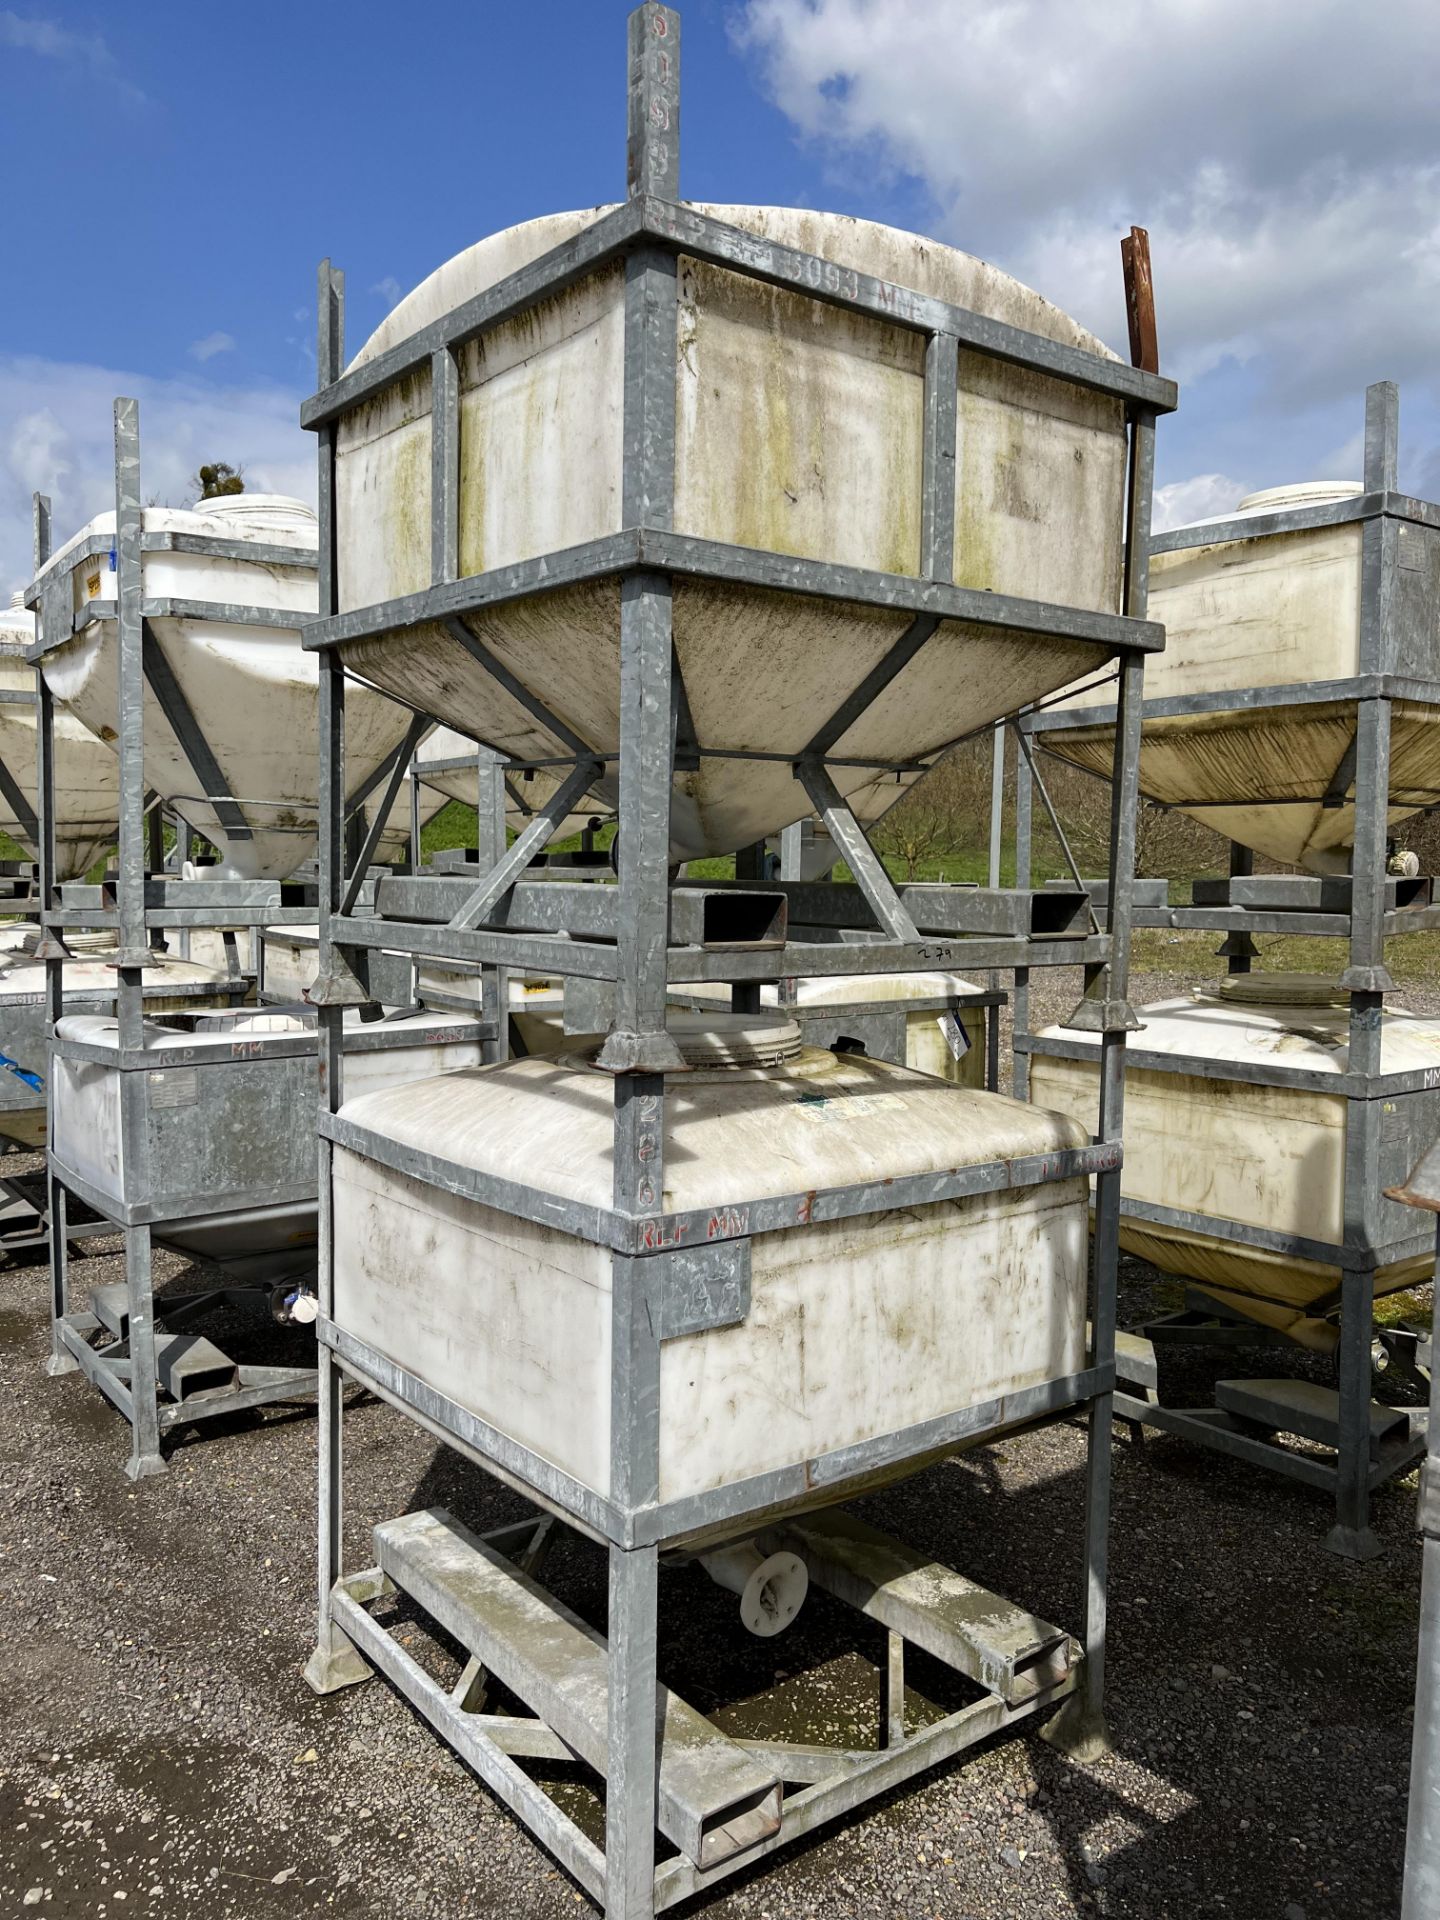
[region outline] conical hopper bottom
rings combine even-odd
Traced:
[[[57,877],[63,881],[82,876],[115,841],[118,803],[118,762],[113,751],[63,708],[55,712],[55,829]],[[33,703],[36,673],[23,654],[34,638],[33,615],[14,606],[0,621],[0,827],[32,860],[40,857],[36,832],[38,707]],[[26,697],[18,702],[4,697],[12,694]]]
[[[673,861],[724,854],[762,839],[814,811],[793,767],[821,724],[898,642],[909,624],[906,613],[803,599],[795,595],[680,581],[671,603],[675,650],[700,762],[676,775],[671,824]],[[832,746],[830,776],[862,822],[878,820],[952,742],[1104,665],[1104,650],[1081,642],[1033,643],[1002,631],[944,622],[865,714]],[[529,690],[541,697],[564,729],[614,766],[619,747],[619,588],[611,581],[557,591],[463,619],[463,626]],[[486,743],[516,762],[555,760],[570,751],[560,731],[548,731],[443,626],[420,628],[402,653],[383,639],[344,647],[345,666],[362,679],[428,711],[464,712],[485,728]]]
[[[266,549],[266,560],[147,550],[143,558],[145,598],[155,606],[184,607],[147,618],[143,724],[146,786],[217,849],[213,877],[284,879],[315,854],[318,842],[318,662],[302,649],[299,616],[314,616],[315,516],[303,503],[240,495],[196,514],[146,509],[144,532],[249,542]],[[98,617],[46,653],[40,665],[49,687],[93,733],[113,742],[118,712],[118,650],[114,617]],[[404,739],[411,715],[360,687],[347,695],[345,776],[351,796],[370,787],[378,770]],[[113,537],[114,515],[94,521],[49,563],[78,579],[78,602],[113,600],[117,584],[102,562],[66,559],[89,536]],[[259,610],[261,619],[225,620],[231,607]],[[294,565],[274,562],[276,548],[294,550]],[[262,614],[273,609],[280,618],[269,627]]]
[[[1319,872],[1348,872],[1355,829],[1353,753],[1357,714],[1354,702],[1290,706],[1146,719],[1142,737],[1139,783],[1144,796],[1192,817],[1233,841],[1275,861]],[[1389,822],[1393,825],[1440,802],[1440,709],[1399,701],[1392,706]],[[1046,751],[1087,771],[1109,777],[1112,764],[1114,729],[1102,727],[1051,731],[1043,737]]]

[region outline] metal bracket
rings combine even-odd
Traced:
[[[1113,1000],[1085,995],[1072,1012],[1060,1025],[1067,1030],[1102,1033],[1143,1031],[1144,1023],[1127,1000]]]
[[[745,1238],[690,1248],[677,1248],[655,1256],[660,1271],[661,1327],[661,1341],[737,1325],[748,1316],[751,1297],[751,1242]]]
[[[1387,994],[1396,991],[1395,983],[1387,968],[1382,965],[1373,967],[1347,967],[1338,980],[1343,990],[1353,993]]]
[[[318,973],[306,993],[308,1004],[318,1007],[366,1006],[372,1004],[374,996],[339,949],[332,946],[330,965]]]
[[[616,1074],[657,1074],[688,1072],[689,1067],[673,1037],[665,1030],[641,1033],[616,1029],[608,1035],[594,1063],[599,1069]]]

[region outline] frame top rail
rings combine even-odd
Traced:
[[[1174,411],[1179,403],[1174,381],[1101,354],[1054,340],[736,227],[685,203],[638,193],[572,237],[365,363],[355,366],[302,403],[301,425],[311,430],[322,428],[408,374],[427,366],[435,352],[459,347],[565,290],[578,280],[636,249],[658,246],[713,263],[824,303],[875,317],[917,333],[952,336],[960,347],[1033,370],[1157,414]]]

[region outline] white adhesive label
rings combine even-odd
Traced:
[[[971,1043],[967,1032],[953,1011],[947,1011],[937,1017],[937,1023],[954,1060],[959,1061],[969,1050]]]
[[[885,1111],[905,1110],[906,1102],[901,1096],[893,1094],[868,1094],[864,1095],[843,1095],[831,1098],[804,1097],[796,1103],[797,1111],[808,1119],[824,1123],[847,1123],[856,1118],[868,1116]]]

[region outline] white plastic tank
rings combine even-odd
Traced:
[[[63,881],[83,875],[115,840],[118,799],[118,764],[114,752],[63,706],[54,713],[55,769],[55,830],[57,877]],[[24,656],[34,640],[35,621],[18,593],[0,615],[0,764],[21,794],[32,819],[38,812],[37,736],[38,712],[35,703],[17,703],[2,697],[9,694],[34,695],[35,669]],[[34,859],[40,852],[29,829],[0,780],[0,829]]]
[[[46,1087],[49,1070],[45,1002],[45,965],[24,949],[0,954],[0,1137],[28,1150],[43,1147],[46,1136]],[[235,994],[234,984],[215,968],[156,953],[142,973],[142,990],[147,1016],[227,1007]],[[80,1018],[113,1005],[118,983],[113,963],[94,951],[62,963],[65,1005]]]
[[[904,1066],[971,1088],[984,1087],[986,1059],[984,1006],[966,1007],[965,999],[981,997],[983,990],[954,974],[925,974],[840,976],[800,979],[795,984],[795,1000],[784,1002],[784,1011],[807,1031],[823,1025],[828,1045],[847,1036],[838,1030],[830,1039],[831,1015],[841,1008],[857,1010],[856,1038],[864,1041],[864,1017],[897,1013],[904,1029]],[[730,987],[717,983],[695,983],[671,993],[676,1005],[729,1004]],[[953,1015],[961,1036],[958,1049],[944,1012],[930,1004],[941,998],[960,1002]],[[769,982],[761,987],[761,1008],[781,1009],[778,986]],[[865,1050],[881,1058],[892,1057],[867,1043]]]
[[[202,611],[153,617],[146,624],[250,829],[246,838],[226,824],[161,707],[154,684],[147,680],[144,704],[145,780],[171,809],[214,845],[221,858],[210,877],[285,878],[316,852],[318,771],[316,724],[318,667],[295,626],[226,622],[223,608],[239,606],[313,615],[316,607],[316,520],[303,502],[265,495],[238,495],[210,501],[194,512],[148,507],[142,516],[145,535],[205,536],[271,549],[271,557],[224,559],[205,553],[152,550],[143,554],[143,590],[147,600],[198,603]],[[112,562],[115,516],[100,515],[55,554],[40,579],[58,569],[69,577],[75,615],[94,603],[106,611],[46,655],[41,666],[50,688],[94,734],[111,743],[116,739],[118,655],[114,614],[117,579]],[[356,791],[403,739],[411,716],[393,703],[357,688],[346,699],[346,769],[350,792]],[[294,564],[273,559],[276,547],[294,553]]]
[[[303,1254],[313,1259],[317,1220],[313,1142],[319,1056],[310,1050],[301,1060],[247,1058],[243,1086],[234,1067],[238,1040],[314,1030],[315,1014],[307,1007],[216,1012],[183,1035],[185,1062],[147,1075],[148,1159],[160,1152],[164,1167],[128,1165],[120,1112],[123,1071],[107,1061],[56,1057],[50,1138],[54,1160],[111,1203],[134,1201],[140,1181],[166,1192],[169,1172],[194,1181],[215,1204],[154,1225],[154,1240],[187,1256],[249,1274]],[[363,1020],[359,1009],[347,1009],[344,1016],[346,1085],[368,1093],[480,1063],[477,1023],[460,1015],[400,1012],[386,1017],[386,1036],[401,1043],[371,1050],[356,1044],[378,1024]],[[66,1014],[57,1027],[60,1038],[118,1051],[118,1025],[110,1014]],[[275,1184],[292,1183],[300,1193],[275,1203],[235,1208],[234,1195],[254,1192],[273,1162]],[[165,1119],[205,1135],[184,1165],[155,1133]],[[176,1027],[147,1018],[141,1043],[148,1051],[176,1046]],[[256,1141],[255,1127],[262,1113],[265,1139]]]
[[[201,927],[189,929],[187,958],[222,972],[233,969],[248,976],[254,976],[257,929],[243,926],[229,928]],[[178,952],[185,937],[180,931],[171,929],[168,938],[171,946]]]
[[[664,1501],[736,1483],[1077,1371],[1085,1364],[1087,1188],[1079,1178],[760,1234],[751,1241],[751,1304],[738,1325],[666,1340],[660,1352],[659,1497]],[[610,1492],[610,1255],[604,1248],[443,1191],[338,1146],[335,1153],[335,1322],[483,1421],[541,1453],[601,1495]],[[739,1213],[764,1196],[829,1188],[1083,1146],[1088,1127],[995,1094],[975,1093],[887,1063],[804,1048],[797,1027],[781,1015],[673,1014],[670,1025],[692,1070],[671,1079],[664,1098],[664,1209]],[[567,1202],[608,1209],[612,1202],[615,1081],[584,1053],[522,1059],[345,1100],[345,1120],[465,1169],[544,1188]]]
[[[910,577],[920,574],[924,338],[919,334],[681,256],[679,262],[674,529],[716,542]],[[621,531],[624,267],[615,263],[460,349],[459,573],[465,577]],[[813,810],[791,761],[908,628],[911,613],[688,578],[674,590],[672,628],[700,762],[677,775],[671,827],[673,860],[725,853],[755,842]],[[955,567],[959,585],[1110,613],[1119,611],[1126,437],[1121,403],[983,356],[959,353]],[[364,608],[431,583],[429,368],[408,374],[340,419],[336,446],[339,608]],[[1106,656],[1092,644],[966,630],[962,657],[946,623],[833,747],[837,761],[925,760],[951,742],[1100,666]],[[614,756],[619,731],[619,588],[612,578],[462,615],[470,633],[592,750]],[[806,210],[725,205],[700,209],[750,232],[1098,354],[1107,350],[1077,323],[998,269],[932,241],[873,223]],[[568,748],[439,624],[404,637],[357,640],[343,650],[348,668],[427,711],[463,715],[491,746],[517,762],[551,759]],[[494,235],[449,261],[395,309],[355,358],[361,366],[596,221],[604,208],[544,217]],[[879,817],[909,783],[843,763],[830,771],[862,819]]]
[[[1162,1057],[1167,1065],[1127,1064],[1122,1195],[1130,1199],[1338,1246],[1344,1241],[1344,1166],[1348,1105],[1343,1095],[1224,1078],[1225,1063],[1285,1066],[1325,1076],[1341,1076],[1348,1062],[1349,1003],[1335,982],[1312,975],[1240,975],[1138,1010],[1144,1028],[1132,1037],[1134,1053]],[[1183,1276],[1256,1319],[1321,1345],[1329,1343],[1310,1323],[1340,1285],[1340,1267],[1122,1215],[1121,1245],[1167,1272]],[[1031,1054],[1030,1098],[1042,1106],[1084,1119],[1098,1100],[1098,1038],[1054,1026],[1043,1035],[1084,1049],[1081,1061]],[[1382,1024],[1382,1074],[1420,1072],[1440,1079],[1440,1019],[1414,1015],[1388,998]],[[1376,1294],[1415,1284],[1433,1270],[1433,1254],[1379,1268]],[[1186,1070],[1196,1060],[1220,1066],[1220,1078]],[[1381,1188],[1405,1178],[1408,1165],[1380,1178]]]
[[[1355,523],[1278,532],[1151,555],[1148,614],[1166,627],[1166,648],[1146,662],[1146,704],[1170,698],[1322,683],[1360,675],[1362,525]],[[1192,815],[1228,838],[1274,860],[1320,872],[1347,872],[1355,828],[1353,800],[1329,806],[1324,800],[1355,739],[1356,703],[1337,700],[1260,708],[1237,703],[1203,712],[1146,718],[1139,781],[1147,797]],[[1391,823],[1440,801],[1440,708],[1399,700],[1391,713]],[[1400,577],[1405,593],[1428,597],[1428,613],[1415,623],[1429,658],[1410,667],[1420,678],[1435,678],[1435,630],[1440,591],[1440,541],[1419,526],[1400,528]],[[1265,490],[1248,496],[1230,519],[1263,516],[1345,499],[1361,492],[1359,483],[1322,481]],[[1111,770],[1112,728],[1047,731],[1046,749],[1107,778]],[[1113,684],[1076,697],[1074,708],[1114,702]]]

